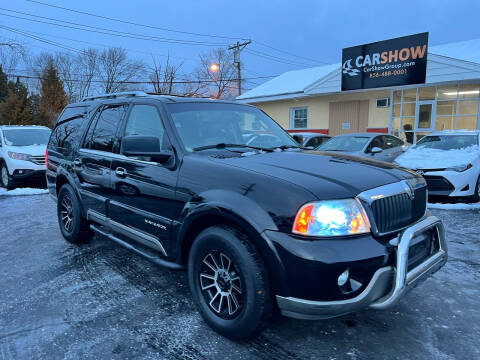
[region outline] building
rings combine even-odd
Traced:
[[[388,132],[401,137],[412,143],[431,131],[454,129],[480,129],[479,111],[480,67],[480,39],[429,47],[428,52],[426,79],[425,84],[351,91],[341,91],[341,63],[287,72],[241,95],[237,99],[242,102],[253,104],[262,109],[285,128],[293,132],[309,130],[334,135],[351,132]]]

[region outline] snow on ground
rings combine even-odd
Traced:
[[[474,210],[479,209],[480,211],[480,202],[476,203],[428,203],[428,208],[433,209],[454,210]]]
[[[394,162],[401,166],[412,169],[445,168],[471,163],[479,156],[480,150],[478,146],[472,146],[461,149],[442,150],[438,149],[426,148],[419,146],[417,147],[412,147],[403,154],[396,158]]]
[[[0,188],[0,196],[11,196],[32,195],[47,194],[48,190],[46,189],[30,188],[17,188],[13,190],[7,190],[3,188]]]

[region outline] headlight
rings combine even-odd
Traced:
[[[370,232],[370,224],[367,216],[360,202],[355,199],[345,199],[341,200],[334,200],[314,202],[303,205],[297,213],[293,227],[292,232],[298,234],[312,236],[334,236],[358,234]]]
[[[16,160],[21,160],[28,161],[30,156],[31,155],[19,153],[9,151],[8,154],[9,157]]]
[[[447,171],[451,171],[462,172],[467,170],[471,168],[472,166],[472,164],[466,164],[464,165],[460,165],[451,167],[444,169]]]

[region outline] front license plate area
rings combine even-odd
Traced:
[[[429,257],[430,257],[434,249],[434,242],[435,238],[433,230],[431,229],[419,234],[412,239],[409,249],[408,256],[408,271],[414,268],[420,264]]]

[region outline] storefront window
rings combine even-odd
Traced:
[[[457,122],[457,129],[464,129],[473,130],[477,129],[477,116],[459,116]]]
[[[456,101],[438,101],[437,104],[436,114],[439,115],[451,115],[455,116],[456,112]]]
[[[459,114],[477,114],[478,110],[478,100],[460,100],[459,103]]]
[[[409,102],[416,102],[416,93],[417,89],[415,88],[413,89],[405,89],[403,92],[403,101],[404,103]]]
[[[395,117],[399,117],[400,115],[401,105],[394,105],[393,108],[393,116]]]
[[[438,99],[452,100],[456,100],[457,96],[458,86],[456,85],[449,85],[447,86],[442,86],[438,87],[438,91],[437,96]]]
[[[395,104],[400,104],[401,102],[401,95],[402,91],[400,90],[398,91],[394,91],[393,97],[394,103]]]
[[[418,97],[418,98],[420,101],[425,100],[435,100],[435,96],[436,88],[434,87],[426,87],[422,88],[419,88]]]
[[[478,98],[479,94],[479,85],[469,84],[463,84],[465,85],[460,85],[458,95],[460,100],[461,99],[465,99],[467,98],[474,99]]]
[[[479,122],[480,85],[476,84],[454,84],[435,87],[423,87],[412,89],[397,90],[392,93],[395,105],[392,110],[391,132],[398,135],[408,142],[412,143],[432,131],[438,131],[458,129],[477,129]]]
[[[455,115],[451,115],[453,116],[445,116],[437,117],[436,119],[435,126],[435,130],[437,131],[450,130],[455,128]]]

